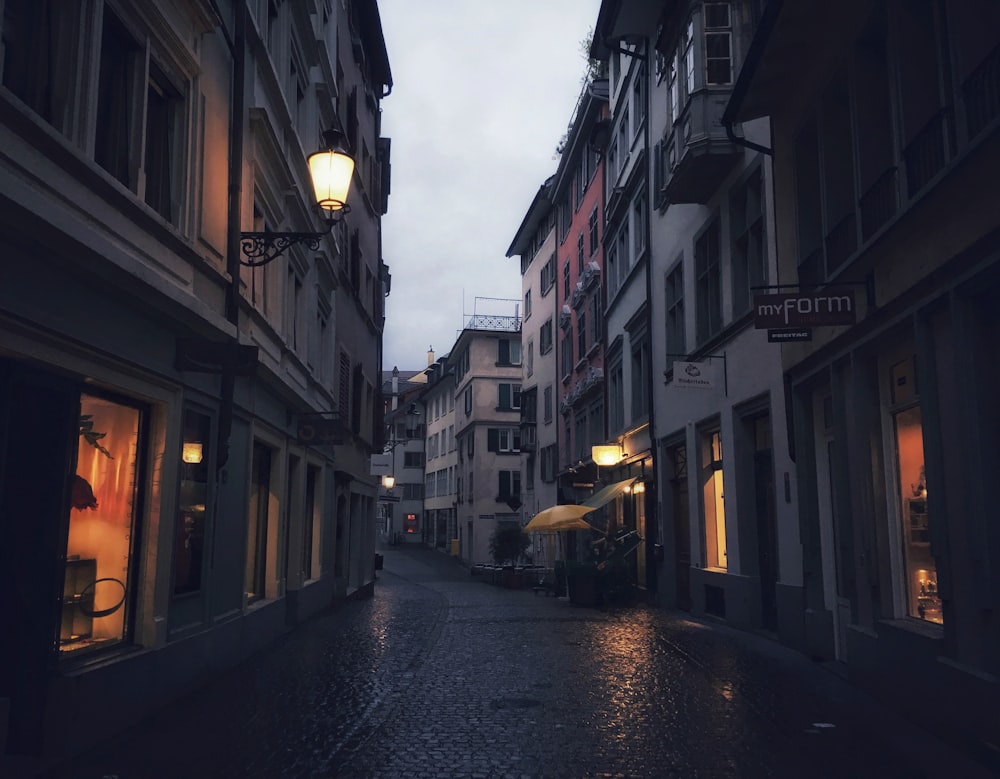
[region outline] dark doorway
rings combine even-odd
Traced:
[[[688,611],[691,609],[690,571],[691,561],[690,526],[687,471],[687,453],[684,444],[669,449],[667,453],[668,467],[672,469],[672,476],[670,480],[672,496],[671,501],[675,548],[675,602],[677,608]]]
[[[778,571],[772,443],[769,413],[751,419],[754,441],[754,492],[758,550],[758,562],[761,596],[761,624],[764,629],[777,631],[776,585],[778,577]]]
[[[57,654],[62,565],[59,549],[65,545],[66,519],[69,513],[70,483],[79,428],[80,398],[78,382],[38,372],[26,366],[0,359],[0,597],[10,634],[0,645],[0,697],[10,698],[10,715],[6,749],[13,754],[38,754],[41,748],[47,681]]]

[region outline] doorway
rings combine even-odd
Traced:
[[[778,566],[774,477],[774,468],[770,416],[768,412],[749,419],[753,440],[753,463],[754,511],[757,536],[758,567],[760,586],[761,625],[766,630],[777,631],[777,614],[776,587],[778,579]]]
[[[671,512],[674,529],[675,563],[675,603],[677,608],[690,612],[692,606],[690,580],[691,553],[687,463],[687,451],[685,445],[681,444],[667,449],[666,466],[672,471],[669,480],[671,488]]]

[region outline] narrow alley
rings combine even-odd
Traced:
[[[388,548],[372,599],[351,601],[294,629],[246,664],[150,718],[66,768],[50,770],[43,779],[203,779],[297,777],[853,777],[987,776],[985,770],[863,695],[832,671],[766,638],[691,618],[681,613],[637,606],[593,610],[558,598],[491,586],[445,555],[417,547]]]

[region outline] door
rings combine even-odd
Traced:
[[[49,375],[0,358],[0,603],[4,604],[5,624],[12,631],[0,644],[0,696],[11,699],[6,749],[13,754],[38,754],[41,748],[47,679],[56,656],[62,583],[61,542],[64,538],[80,412],[78,383]]]
[[[675,557],[675,601],[677,608],[688,611],[691,609],[690,569],[691,561],[690,522],[689,509],[686,448],[683,444],[668,450],[667,459],[668,467],[672,468],[671,489],[671,504],[674,529]]]
[[[775,501],[770,419],[769,413],[752,418],[751,422],[754,440],[754,505],[758,547],[758,568],[760,581],[761,623],[764,630],[777,631],[776,585],[778,578],[778,565],[776,535]]]

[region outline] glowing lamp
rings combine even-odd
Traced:
[[[598,466],[611,466],[616,464],[622,459],[620,449],[617,444],[607,444],[603,445],[596,445],[592,446],[592,458]]]
[[[391,489],[394,487],[396,479],[393,475],[384,475],[382,479],[382,486],[387,489]]]
[[[203,459],[203,444],[198,442],[184,442],[182,450],[182,460],[184,463],[195,464],[201,463]]]

